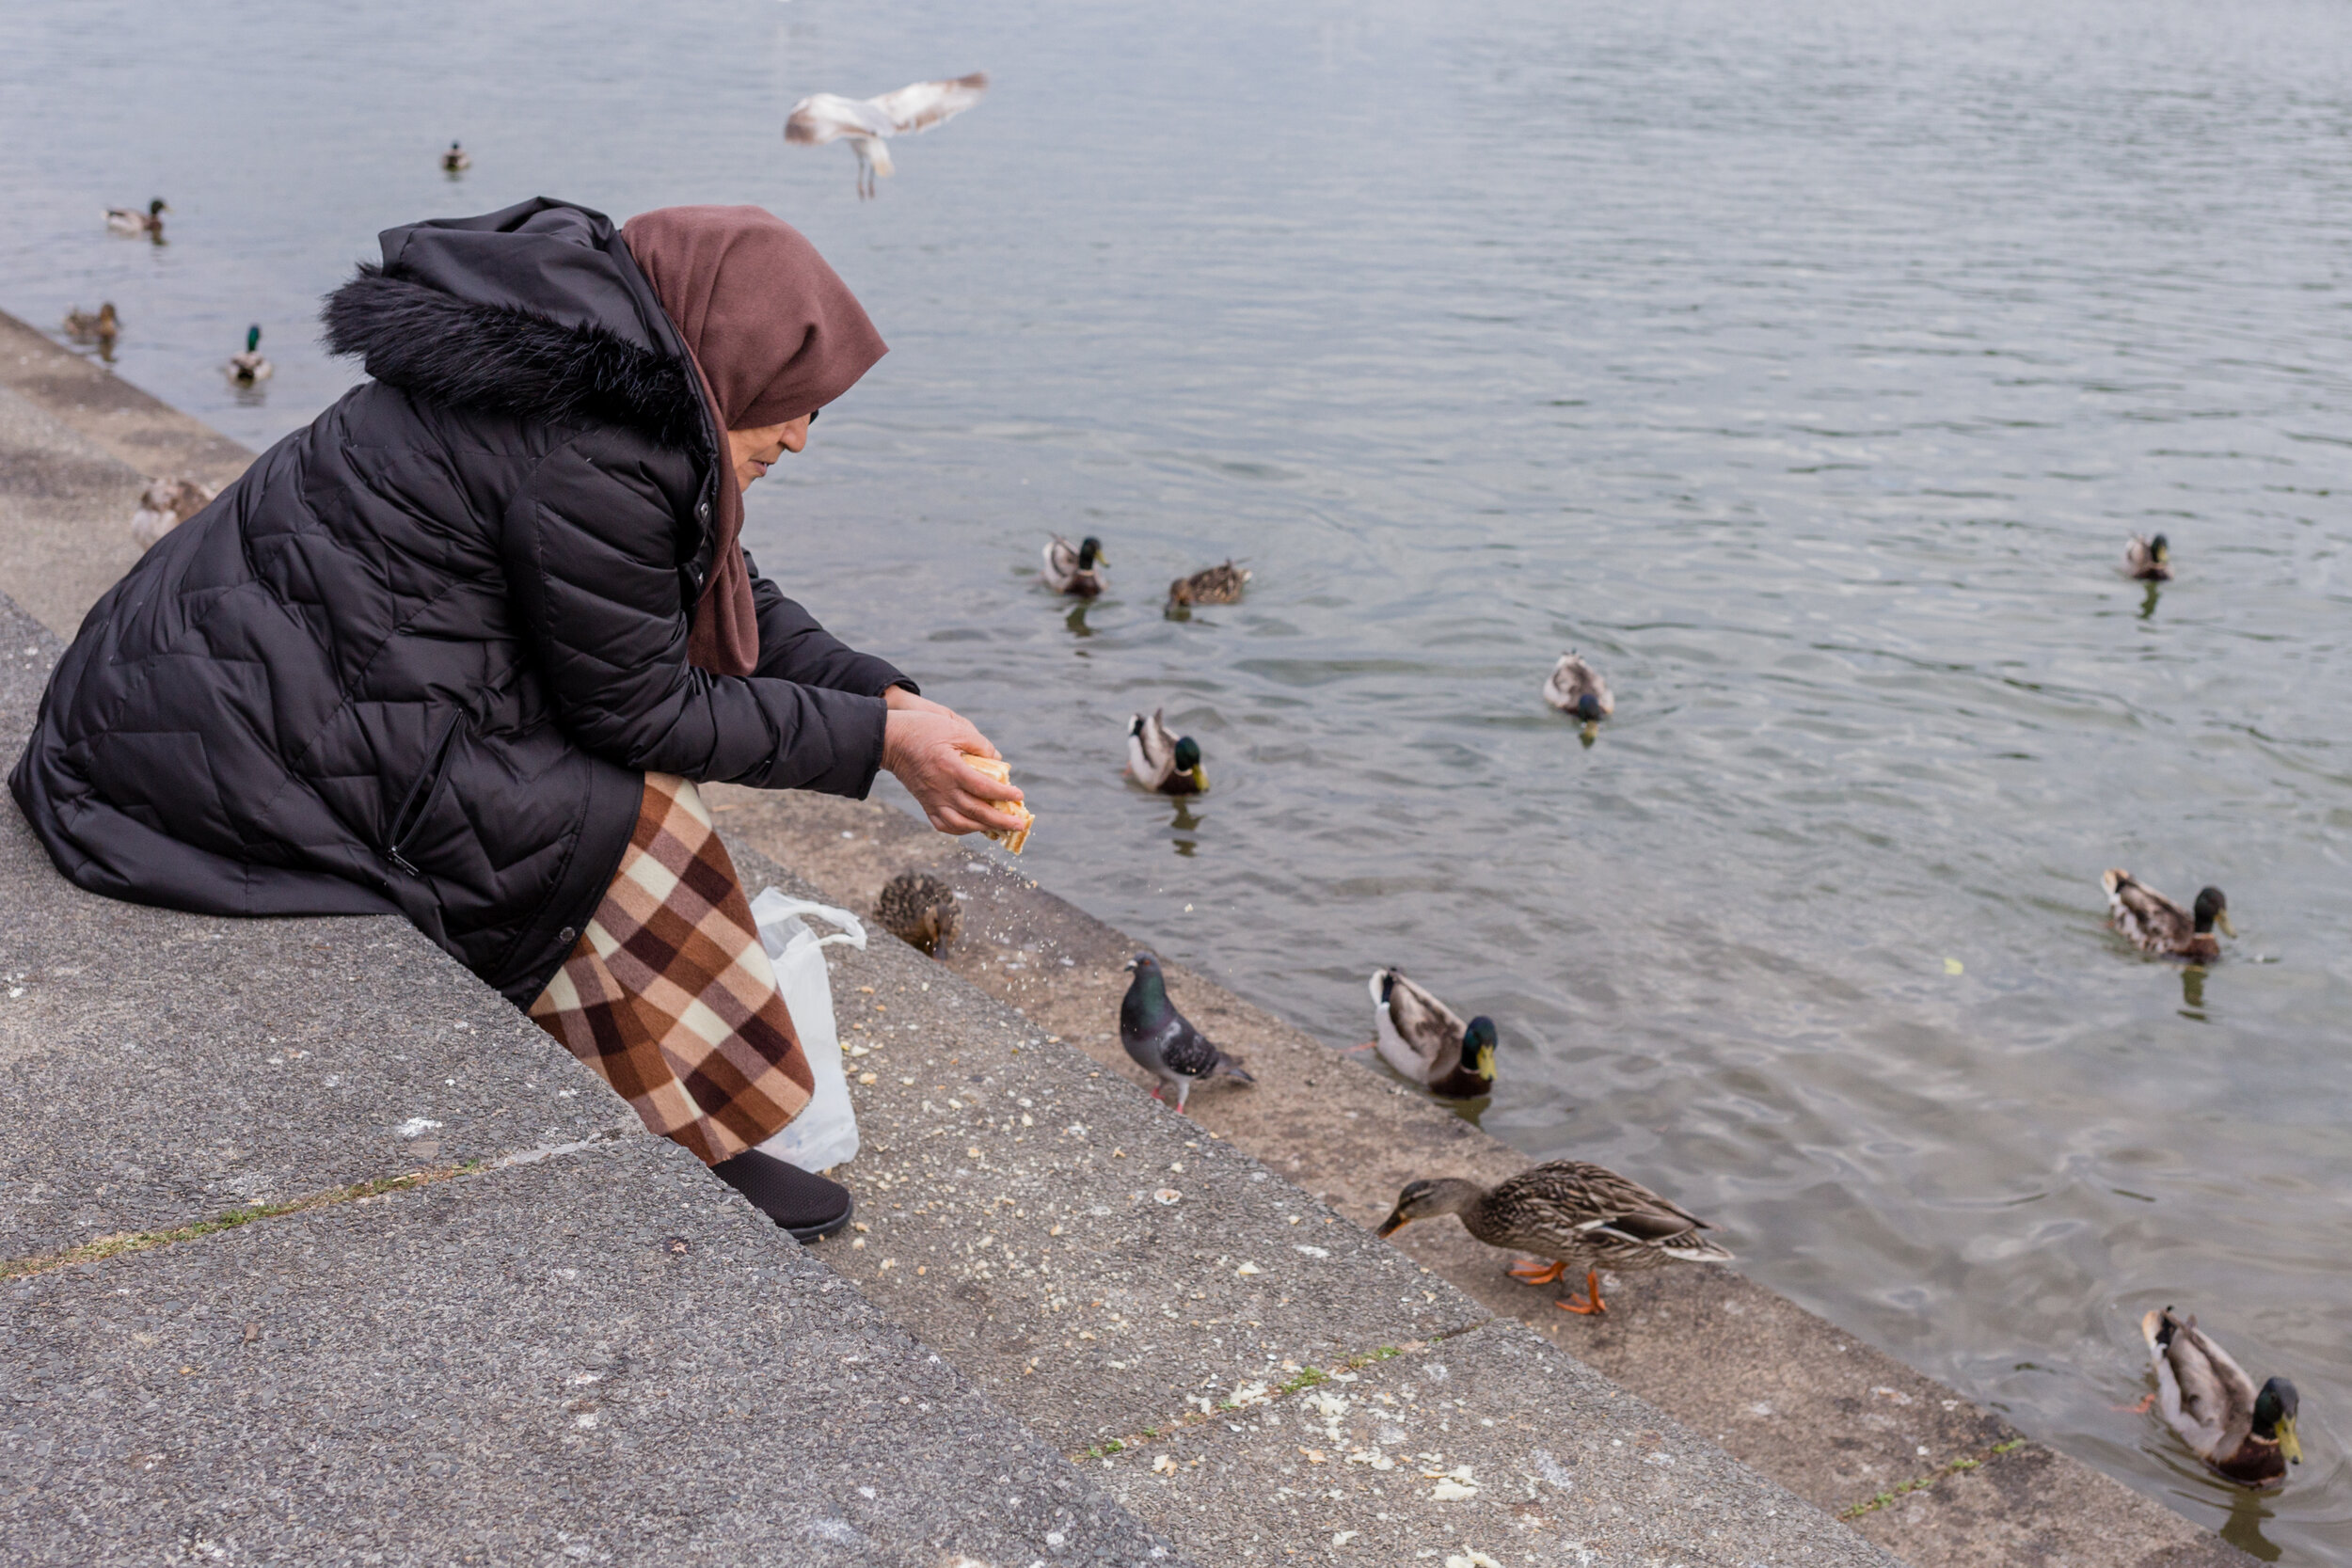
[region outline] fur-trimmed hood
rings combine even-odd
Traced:
[[[598,423],[632,427],[664,446],[695,451],[709,441],[701,393],[689,367],[678,358],[632,344],[606,327],[586,324],[568,326],[522,307],[476,303],[369,263],[328,297],[323,313],[326,344],[332,355],[359,356],[370,375],[432,404],[485,409],[553,424]]]
[[[481,216],[424,221],[384,231],[381,264],[363,264],[354,278],[328,296],[323,314],[329,353],[360,356],[369,374],[430,404],[487,409],[547,423],[612,425],[638,431],[661,445],[701,455],[712,453],[718,440],[688,350],[612,220],[578,204],[541,198]]]

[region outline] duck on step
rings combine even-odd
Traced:
[[[1577,1161],[1557,1161],[1533,1166],[1491,1188],[1462,1179],[1422,1180],[1407,1185],[1376,1233],[1384,1238],[1415,1220],[1456,1213],[1471,1235],[1490,1245],[1534,1254],[1509,1266],[1512,1275],[1530,1285],[1550,1284],[1571,1270],[1585,1272],[1585,1291],[1554,1302],[1561,1309],[1586,1315],[1606,1311],[1597,1282],[1600,1269],[1630,1274],[1677,1262],[1724,1262],[1733,1255],[1698,1233],[1711,1227],[1676,1204],[1603,1166]]]
[[[934,957],[954,939],[960,929],[961,911],[954,891],[941,879],[926,871],[909,869],[895,876],[883,887],[875,905],[877,921],[909,945]]]

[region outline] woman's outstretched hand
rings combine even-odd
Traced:
[[[1018,787],[1001,784],[968,765],[967,753],[995,759],[1001,754],[969,721],[946,707],[894,686],[885,695],[890,710],[886,718],[882,767],[896,776],[922,806],[935,830],[955,834],[987,831],[1017,831],[1022,821],[995,808],[997,800],[1023,798]]]

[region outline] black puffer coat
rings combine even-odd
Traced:
[[[55,673],[11,790],[62,872],[86,889],[143,903],[232,915],[400,912],[517,1005],[536,997],[600,899],[632,832],[644,771],[863,796],[877,773],[892,666],[847,648],[755,570],[761,662],[750,678],[716,677],[686,663],[689,611],[708,571],[714,484],[733,483],[682,342],[609,219],[544,198],[486,216],[388,230],[383,260],[329,298],[330,347],[362,356],[373,379],[272,449],[204,512],[169,534],[95,606]]]

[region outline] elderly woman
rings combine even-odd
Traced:
[[[382,235],[383,259],[329,297],[328,345],[361,358],[372,379],[272,449],[204,512],[166,537],[93,610],[56,671],[11,789],[61,871],[82,887],[116,897],[222,915],[400,913],[542,1024],[632,1104],[650,1130],[676,1140],[803,1241],[848,1223],[849,1193],[759,1149],[809,1101],[812,1079],[731,863],[694,786],[709,780],[864,797],[880,768],[896,773],[946,832],[1017,827],[997,803],[1019,795],[968,765],[995,749],[887,662],[847,648],[758,571],[739,545],[743,489],[806,443],[812,423],[886,348],[848,288],[797,231],[755,207],[664,209],[615,228],[601,214],[543,198],[482,217],[415,224]]]

